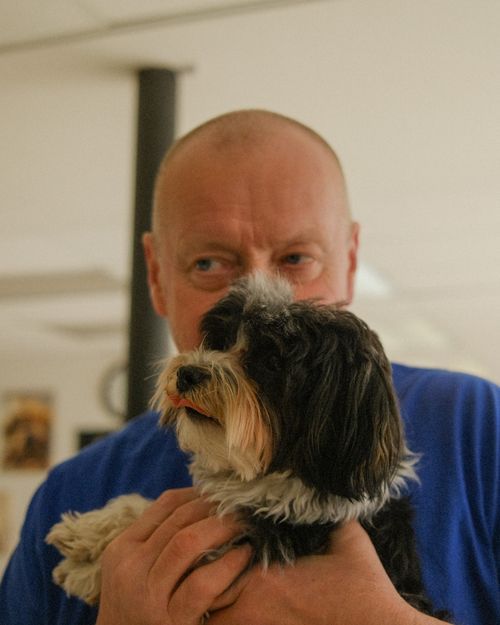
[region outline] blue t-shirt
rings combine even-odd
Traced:
[[[415,506],[415,528],[426,588],[436,607],[450,609],[458,625],[499,625],[500,619],[500,389],[493,384],[468,375],[394,365],[393,371],[410,449],[422,455],[417,468],[421,484],[410,484],[410,493]],[[158,429],[156,414],[149,413],[134,420],[121,431],[91,446],[72,459],[54,468],[31,502],[18,546],[5,573],[0,590],[0,625],[88,625],[95,622],[97,611],[68,596],[51,582],[51,571],[60,558],[55,549],[46,545],[44,539],[52,525],[68,510],[85,511],[103,506],[109,499],[125,493],[137,492],[154,499],[167,489],[190,485],[185,456],[179,449],[173,431]]]

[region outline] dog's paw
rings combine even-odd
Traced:
[[[62,555],[76,562],[89,563],[96,561],[110,542],[138,518],[142,515],[151,502],[138,495],[125,495],[111,501],[103,508],[85,513],[66,513],[62,515],[62,521],[53,526],[46,538],[47,543],[57,548]]]
[[[84,513],[67,513],[62,515],[62,520],[52,527],[46,538],[47,543],[56,547],[65,558],[53,569],[53,581],[63,588],[67,594],[77,596],[92,606],[98,601],[101,584],[101,559],[103,551],[111,541],[143,514],[152,502],[138,495],[125,495],[109,502],[104,508]]]
[[[53,526],[46,538],[47,543],[57,548],[59,552],[67,558],[70,558],[76,562],[83,562],[94,561],[105,547],[106,535],[101,535],[98,528],[93,526],[89,521],[87,514],[94,515],[94,513],[78,514],[80,513],[64,513],[60,522]]]
[[[64,559],[53,571],[53,581],[58,585],[64,589],[67,594],[78,597],[90,605],[95,605],[99,599],[101,584],[101,570],[100,561],[92,562],[80,562],[70,559]]]

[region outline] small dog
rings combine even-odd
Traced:
[[[416,457],[406,447],[398,405],[392,384],[391,369],[380,342],[364,322],[348,311],[311,301],[293,301],[292,287],[282,279],[268,279],[259,274],[241,280],[202,318],[202,348],[173,357],[160,377],[155,400],[162,410],[161,425],[176,427],[180,447],[192,453],[191,474],[200,491],[217,506],[217,514],[236,513],[246,532],[224,550],[245,539],[253,546],[253,564],[291,564],[301,555],[326,553],[331,532],[346,521],[358,519],[368,532],[387,571],[399,593],[418,610],[432,615],[432,607],[424,592],[411,524],[411,506],[403,494],[407,480],[414,480]],[[46,538],[67,557],[54,571],[54,580],[69,592],[91,603],[98,600],[100,585],[100,556],[106,545],[150,504],[138,495],[119,497],[103,509],[80,515],[67,513]]]

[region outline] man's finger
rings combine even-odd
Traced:
[[[235,581],[219,595],[214,600],[209,609],[211,613],[215,613],[234,604],[248,583],[249,579],[248,572],[245,572],[234,580]]]
[[[230,517],[217,517],[211,516],[194,522],[192,518],[186,525],[169,538],[163,549],[159,554],[151,568],[149,575],[149,583],[154,587],[161,585],[168,587],[174,592],[178,584],[189,571],[194,568],[200,559],[205,553],[218,548],[242,533],[242,527]],[[163,528],[159,528],[151,540],[156,540],[155,547],[159,546],[159,538],[168,538],[171,528],[170,523],[166,522]],[[188,505],[192,507],[197,501]]]
[[[195,498],[182,504],[171,512],[154,530],[150,535],[146,542],[147,549],[153,551],[160,557],[163,551],[170,542],[174,536],[186,528],[190,527],[209,516],[214,505],[206,501],[199,498]]]
[[[174,622],[188,623],[190,616],[194,613],[200,616],[213,609],[215,599],[221,596],[241,574],[247,566],[250,560],[252,551],[249,545],[243,545],[228,552],[219,559],[196,569],[181,583],[171,599],[169,606],[169,613],[172,617]]]
[[[153,533],[178,507],[199,497],[199,493],[192,487],[188,488],[170,490],[166,491],[155,501],[151,505],[138,520],[131,525],[123,534],[126,539],[136,542],[145,542]]]

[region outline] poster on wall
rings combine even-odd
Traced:
[[[46,392],[13,392],[4,394],[2,428],[2,450],[1,465],[3,469],[28,470],[46,469],[49,465],[50,451],[50,435],[53,418],[53,403],[51,394]]]

